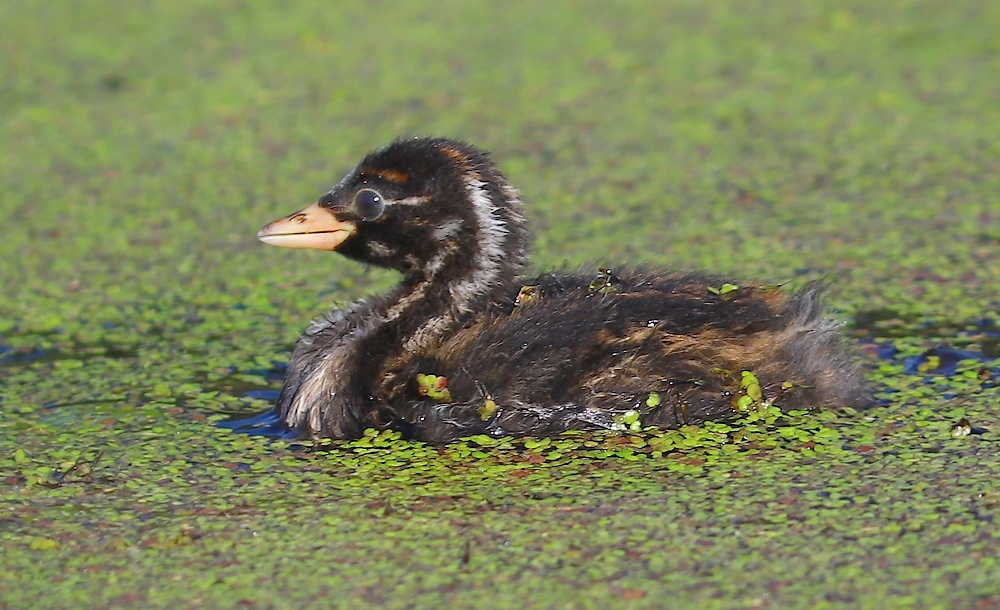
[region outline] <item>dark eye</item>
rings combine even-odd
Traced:
[[[361,189],[354,195],[354,209],[361,215],[363,220],[373,220],[381,216],[384,210],[384,201],[381,195],[377,191],[370,189]]]

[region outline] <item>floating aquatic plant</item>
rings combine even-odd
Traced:
[[[521,287],[514,303],[515,307],[527,305],[535,303],[539,301],[541,295],[538,286],[526,285]]]
[[[616,276],[611,268],[599,268],[598,274],[595,278],[589,285],[590,292],[596,292],[604,294],[608,293],[615,292],[619,289],[621,282],[620,278]]]
[[[487,421],[494,415],[497,410],[498,406],[491,396],[487,395],[482,406],[478,409],[478,413],[482,421]]]
[[[447,386],[447,377],[420,373],[416,377],[419,394],[441,402],[451,402],[452,399],[450,391]]]
[[[753,372],[745,370],[741,372],[740,386],[741,394],[737,396],[734,402],[735,409],[740,412],[747,412],[754,408],[767,408],[770,402],[764,400],[762,388],[759,380]]]
[[[720,295],[724,295],[738,290],[739,286],[734,284],[728,283],[724,283],[718,288],[712,287],[708,287],[708,291],[713,294]]]
[[[639,417],[638,411],[631,409],[619,415],[615,416],[615,429],[622,430],[640,431],[642,427]]]

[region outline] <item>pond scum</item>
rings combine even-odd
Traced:
[[[167,2],[7,2],[0,12],[0,608],[441,608],[1000,608],[1000,348],[1000,211],[1000,106],[997,102],[1000,4],[994,0],[743,2],[405,2],[383,10],[369,2]],[[624,412],[615,431],[517,439],[476,436],[438,447],[371,430],[356,442],[304,441],[234,433],[217,425],[271,408],[291,346],[315,311],[389,289],[398,278],[321,255],[264,251],[252,237],[261,223],[312,198],[363,151],[400,135],[444,134],[483,144],[522,191],[537,238],[532,258],[539,271],[634,262],[779,282],[825,281],[831,306],[862,350],[879,404],[867,410],[788,411],[747,373],[732,371],[740,415],[727,422],[657,431]],[[594,291],[614,291],[614,272],[595,279]],[[449,384],[428,379],[427,391],[444,397]],[[539,296],[528,287],[519,297],[525,306]],[[719,283],[719,296],[741,288]]]

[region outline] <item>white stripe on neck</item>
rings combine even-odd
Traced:
[[[474,261],[471,277],[455,282],[449,289],[456,309],[464,313],[471,311],[471,304],[475,297],[487,293],[497,281],[506,256],[504,246],[509,230],[496,205],[487,192],[485,183],[477,173],[469,173],[464,178],[466,189],[478,227],[476,235],[479,250]]]
[[[509,230],[495,203],[489,195],[485,183],[477,173],[469,173],[465,178],[465,186],[478,227],[476,232],[478,252],[474,261],[471,276],[456,281],[448,288],[452,299],[452,309],[426,321],[403,342],[403,349],[412,353],[430,344],[447,330],[459,315],[472,311],[475,298],[488,292],[495,284],[508,255],[504,248]],[[427,267],[428,277],[432,279],[456,250],[452,247],[444,250],[433,259]],[[435,230],[435,235],[438,239],[456,234],[462,225],[456,221],[452,221]]]

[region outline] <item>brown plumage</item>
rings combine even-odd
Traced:
[[[488,156],[470,145],[446,139],[403,139],[372,153],[315,204],[263,228],[258,237],[277,246],[331,249],[357,261],[398,270],[403,279],[391,293],[336,309],[310,325],[294,350],[276,412],[284,426],[308,437],[355,438],[367,427],[395,427],[420,440],[447,441],[467,434],[548,435],[571,429],[617,428],[625,411],[636,410],[642,425],[666,427],[735,417],[742,370],[756,374],[763,396],[756,399],[789,408],[835,405],[863,406],[871,401],[860,368],[833,322],[823,317],[817,284],[796,293],[702,274],[671,274],[652,269],[614,269],[588,274],[553,273],[531,278],[523,276],[529,239],[518,196]],[[718,291],[727,282],[739,288]]]

